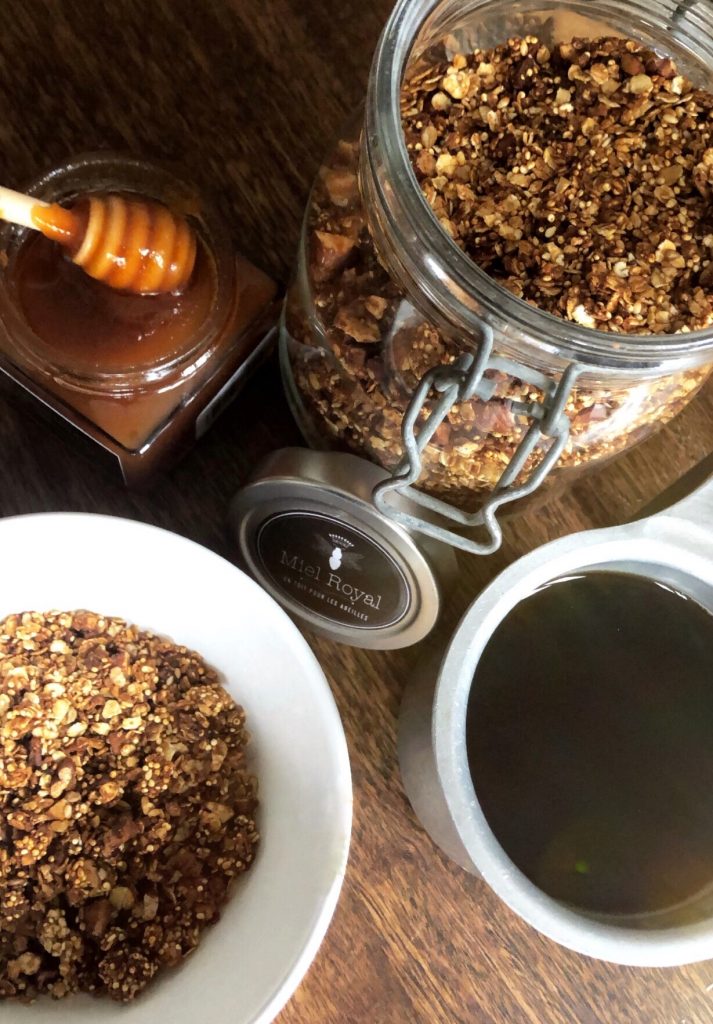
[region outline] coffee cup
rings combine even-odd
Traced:
[[[399,754],[404,787],[416,813],[427,832],[449,857],[472,874],[479,875],[510,908],[537,930],[565,947],[599,959],[632,966],[659,967],[680,965],[713,958],[713,863],[710,889],[699,892],[685,919],[667,910],[648,915],[594,913],[557,900],[535,885],[517,866],[495,836],[485,815],[471,775],[466,738],[467,710],[479,662],[494,633],[514,607],[554,581],[581,573],[605,571],[637,576],[671,588],[713,613],[713,477],[691,496],[661,513],[623,526],[579,533],[544,545],[507,568],[473,602],[453,636],[444,655],[425,668],[404,695],[399,730]]]

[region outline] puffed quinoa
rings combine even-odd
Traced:
[[[15,614],[0,622],[0,997],[30,999],[44,992],[58,998],[80,990],[131,1001],[162,967],[175,964],[196,947],[204,928],[217,920],[233,879],[252,865],[258,836],[255,821],[257,786],[245,763],[245,716],[198,654],[118,619],[86,611]]]

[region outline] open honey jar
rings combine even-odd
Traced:
[[[134,158],[102,153],[78,157],[38,179],[28,191],[46,201],[65,203],[90,194],[138,196],[159,202],[189,220],[198,241],[195,267],[189,283],[179,292],[150,295],[132,294],[91,278],[69,260],[55,241],[8,224],[0,232],[0,249],[5,270],[0,279],[0,368],[23,389],[117,459],[126,483],[138,485],[171,463],[205,431],[269,347],[275,314],[276,285],[269,277],[234,251],[224,223],[192,186],[165,169]]]

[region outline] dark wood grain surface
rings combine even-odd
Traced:
[[[396,724],[400,699],[416,662],[443,640],[481,587],[515,557],[567,532],[625,521],[713,447],[713,385],[658,436],[543,507],[507,525],[503,549],[490,559],[460,558],[460,575],[438,631],[420,647],[388,655],[361,652],[309,638],[332,684],[347,731],[355,790],[353,847],[344,890],[332,927],[307,978],[279,1019],[282,1024],[467,1024],[710,1024],[713,1020],[713,963],[669,971],[628,969],[595,962],[560,949],[522,923],[479,882],[446,860],[420,829],[403,793],[396,759]],[[83,149],[117,148],[180,162],[221,204],[238,246],[283,281],[289,273],[310,180],[341,121],[362,97],[373,46],[390,7],[389,0],[5,0],[0,38],[0,182],[17,187],[47,166]],[[4,400],[0,407],[0,515],[67,509],[127,516],[167,527],[234,558],[225,523],[229,499],[263,453],[299,439],[283,401],[276,365],[269,365],[184,462],[148,494],[134,495]]]

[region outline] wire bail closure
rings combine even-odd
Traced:
[[[481,341],[476,354],[463,354],[452,364],[433,367],[424,374],[414,392],[403,418],[401,432],[404,455],[388,479],[377,485],[373,492],[373,502],[380,512],[407,528],[472,554],[487,555],[496,551],[502,543],[502,529],[495,515],[499,508],[529,495],[537,489],[558,461],[569,438],[570,424],[564,410],[577,379],[584,369],[579,363],[569,363],[558,384],[550,378],[513,360],[493,354],[493,330],[483,323]],[[438,428],[455,405],[477,398],[488,402],[493,396],[497,384],[484,376],[487,370],[503,371],[545,392],[543,402],[509,402],[509,408],[516,414],[533,420],[493,490],[476,512],[467,513],[446,502],[421,492],[414,487],[422,473],[422,454]],[[456,532],[448,526],[405,512],[390,500],[393,491],[440,518],[463,529],[485,528],[487,538],[481,541]],[[547,438],[551,442],[542,460],[521,484],[516,482],[533,451]],[[419,426],[419,418],[425,409],[427,414]],[[428,408],[433,391],[437,399]]]

